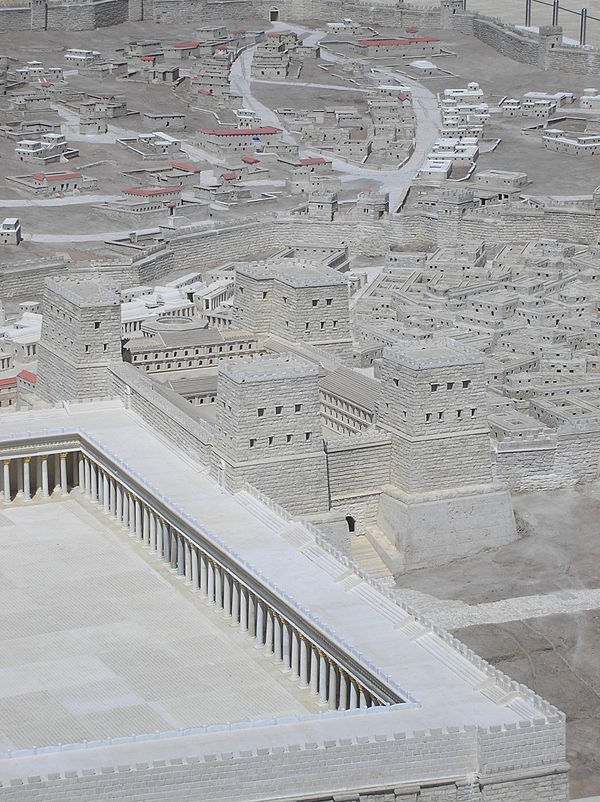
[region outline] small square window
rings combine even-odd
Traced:
[[[471,408],[470,413],[471,413],[471,417],[475,417],[476,413],[476,409],[475,408]]]
[[[447,386],[447,390],[452,390],[454,386],[454,382],[448,382],[446,386]]]
[[[262,294],[262,298],[265,299],[267,298],[267,293],[268,295],[267,291],[263,291]]]
[[[282,413],[282,406],[277,406],[276,405],[275,410],[276,415],[281,415]]]
[[[331,307],[333,298],[328,298],[327,300],[326,298],[326,305]]]
[[[96,330],[100,328],[100,322],[95,322],[94,325],[94,327]]]
[[[287,434],[286,437],[286,441],[287,443],[291,443],[293,438],[292,434]]]
[[[252,438],[249,440],[249,447],[252,448],[255,446],[256,439]]]
[[[258,408],[257,412],[257,416],[259,417],[263,417],[265,412],[265,408]]]
[[[393,381],[395,386],[398,387],[399,385],[399,380],[398,378],[394,378]]]
[[[471,380],[463,380],[462,383],[462,387],[465,388],[469,388],[471,385]]]
[[[434,383],[430,385],[431,392],[435,392],[438,390],[439,386],[437,383]]]
[[[462,409],[458,409],[457,412],[457,419],[462,419]]]
[[[432,417],[431,413],[426,413],[425,416],[425,420],[426,422],[430,422]]]
[[[309,322],[306,322],[305,325],[305,330],[309,330]]]
[[[295,412],[297,413],[301,412],[302,408],[302,404],[295,404]]]
[[[269,446],[273,445],[274,439],[274,437],[273,436],[269,436],[268,439],[268,444]]]
[[[320,329],[323,330],[325,326],[325,324],[322,320],[320,323]]]
[[[313,299],[312,302],[312,306],[315,307],[318,305],[318,301],[317,299]]]
[[[441,411],[437,413],[438,415],[438,420],[441,421],[443,420],[444,413],[442,412],[444,411]]]
[[[310,432],[306,432],[305,435],[305,441],[311,441],[312,435],[312,433]]]
[[[105,343],[103,345],[103,350],[105,353],[108,349],[108,345],[109,344]]]

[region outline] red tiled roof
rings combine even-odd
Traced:
[[[313,165],[322,164],[326,163],[326,159],[322,157],[309,157],[300,159],[300,164],[308,166],[309,165]]]
[[[405,101],[410,99],[410,97],[408,94],[404,93],[399,93],[398,95],[398,99],[402,100],[400,101]]]
[[[430,43],[439,42],[440,40],[434,37],[426,36],[424,37],[379,39],[368,39],[360,40],[359,44],[369,47],[380,46],[405,46],[417,43]]]
[[[181,170],[187,172],[191,173],[195,173],[200,172],[200,169],[193,165],[188,164],[183,162],[173,161],[168,164],[172,168]]]
[[[256,164],[260,163],[260,159],[253,157],[249,155],[243,155],[241,159],[244,163],[249,164]]]
[[[4,378],[0,379],[0,387],[11,386],[16,386],[17,382],[17,379],[15,375],[14,377],[12,377]]]
[[[410,26],[412,27],[407,27],[406,30],[407,33],[412,34],[416,33],[418,31],[418,27],[414,26]]]
[[[157,58],[156,57],[155,55],[143,55],[145,56],[141,56],[141,60],[144,61],[153,61]]]
[[[225,44],[220,44],[217,48],[217,50],[222,51],[228,50],[227,49],[227,45]]]
[[[212,90],[204,89],[205,88],[201,88],[198,90],[199,94],[210,96],[212,96]]]
[[[20,378],[28,382],[32,383],[36,383],[37,379],[37,375],[29,370],[23,369],[17,374],[17,378]]]
[[[243,29],[236,29],[229,32],[233,35],[245,34],[247,30]]]
[[[38,172],[31,175],[36,180],[42,181],[46,180],[48,182],[58,182],[78,178],[82,178],[82,172],[70,172],[51,174],[50,175]]]
[[[232,180],[236,180],[238,179],[238,175],[234,172],[226,172],[221,175],[223,179],[228,181]]]
[[[271,126],[264,126],[266,127],[250,128],[211,129],[198,129],[198,132],[209,135],[222,136],[242,136],[269,135],[278,133],[282,130]]]
[[[166,186],[164,187],[146,188],[127,188],[123,190],[123,194],[143,196],[147,197],[156,196],[164,194],[180,194],[180,187]]]
[[[191,49],[199,47],[199,42],[176,42],[173,44],[173,48],[180,49]]]

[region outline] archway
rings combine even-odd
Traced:
[[[356,521],[355,523],[355,518],[351,516],[347,516],[346,521],[348,528],[349,533],[354,533],[355,531]]]

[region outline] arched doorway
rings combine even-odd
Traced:
[[[270,22],[275,22],[279,21],[280,15],[279,9],[275,7],[272,7],[269,12],[269,18]]]
[[[350,516],[346,516],[346,521],[348,528],[349,533],[355,533],[355,529],[356,523],[354,517]]]

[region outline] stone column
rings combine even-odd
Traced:
[[[205,553],[201,552],[200,559],[200,587],[202,596],[206,598],[208,594],[207,586],[208,574],[208,566],[207,557]]]
[[[59,454],[54,454],[54,483],[55,485],[54,490],[60,492],[61,489],[60,484],[60,458]]]
[[[309,672],[308,654],[309,646],[304,636],[300,635],[300,688],[308,688],[308,670]]]
[[[184,539],[181,534],[177,534],[177,575],[181,577],[185,576],[185,560]]]
[[[198,553],[195,547],[191,547],[191,552],[190,558],[191,564],[191,571],[192,591],[197,592],[199,589],[199,583],[198,560]]]
[[[187,582],[191,584],[192,579],[191,560],[191,545],[188,539],[186,537],[184,541],[185,569],[184,574]]]
[[[98,503],[98,471],[97,467],[95,463],[91,462],[91,499],[93,503]]]
[[[215,605],[218,610],[223,610],[223,570],[219,564],[215,563]]]
[[[358,694],[357,685],[354,680],[350,680],[349,708],[350,709],[356,709],[358,706]]]
[[[275,660],[278,664],[282,662],[282,622],[280,616],[276,613],[273,614],[274,620],[274,652]]]
[[[149,513],[148,507],[144,504],[142,510],[142,533],[144,546],[149,547],[150,545]]]
[[[231,593],[232,597],[231,606],[231,615],[232,619],[231,624],[233,626],[239,626],[240,608],[240,589],[239,584],[236,580],[232,578],[232,588]]]
[[[324,706],[327,704],[327,659],[324,653],[320,650],[319,655],[319,705]]]
[[[68,493],[68,486],[67,463],[67,452],[60,453],[60,477],[61,491],[64,495]]]
[[[282,647],[283,669],[284,672],[289,671],[291,667],[290,658],[290,631],[286,622],[282,620]]]
[[[45,498],[49,497],[49,487],[48,464],[48,460],[47,455],[42,455],[40,459],[41,465],[41,480],[42,496]]]
[[[129,529],[131,537],[135,537],[136,527],[136,505],[135,500],[132,494],[129,494],[128,502],[129,512]]]
[[[142,507],[141,502],[137,499],[135,499],[135,507],[134,530],[137,538],[142,538],[143,534],[142,517]]]
[[[247,632],[248,630],[248,601],[247,590],[242,585],[240,588],[240,624],[242,631]]]
[[[329,660],[329,680],[328,699],[329,709],[333,710],[337,710],[337,674],[336,667],[333,661]]]
[[[256,648],[262,648],[264,645],[264,605],[260,600],[256,600],[256,642],[255,644]]]
[[[368,707],[366,695],[364,688],[360,685],[359,686],[359,706],[360,708],[364,708]]]
[[[116,487],[116,518],[118,523],[121,524],[123,520],[123,489],[120,483]]]
[[[265,642],[268,652],[271,653],[273,652],[273,612],[270,608],[266,608],[266,629]]]
[[[86,456],[84,459],[84,486],[85,494],[88,498],[91,497],[91,464],[88,458]]]
[[[107,474],[102,470],[102,495],[103,509],[105,513],[110,513],[110,493],[109,478]]]
[[[111,477],[110,482],[110,511],[113,517],[117,517],[117,483],[115,479]]]
[[[31,492],[30,469],[30,463],[31,457],[27,456],[23,458],[23,494],[25,500],[31,500]]]
[[[317,648],[311,644],[310,649],[310,690],[315,695],[319,694],[318,693],[319,658],[319,654]]]
[[[254,637],[256,629],[256,600],[254,594],[248,591],[248,630],[251,636]]]
[[[11,502],[11,495],[10,472],[10,459],[3,459],[3,477],[4,499],[5,504]]]
[[[171,539],[170,528],[166,521],[162,521],[163,552],[163,562],[170,564],[171,560]]]
[[[223,568],[223,603],[224,613],[225,617],[231,617],[231,583],[232,579]]]
[[[171,545],[170,549],[171,557],[171,566],[172,570],[176,571],[178,562],[178,535],[172,527],[170,530],[171,534]]]
[[[211,559],[208,563],[208,603],[212,606],[215,602],[215,566]]]
[[[72,456],[73,487],[79,487],[80,478],[79,469],[80,467],[79,452],[71,452]]]
[[[291,632],[291,673],[292,671],[291,679],[296,680],[300,678],[299,669],[299,652],[300,642],[298,633],[292,629]]]
[[[348,705],[347,701],[348,691],[347,687],[348,681],[347,675],[344,671],[340,669],[339,684],[339,709],[345,710],[348,709]]]
[[[80,489],[84,489],[85,483],[85,459],[81,451],[78,455],[78,484]]]
[[[153,511],[150,511],[149,515],[150,537],[150,546],[152,550],[156,552],[158,549],[157,526],[157,520],[155,515]]]

